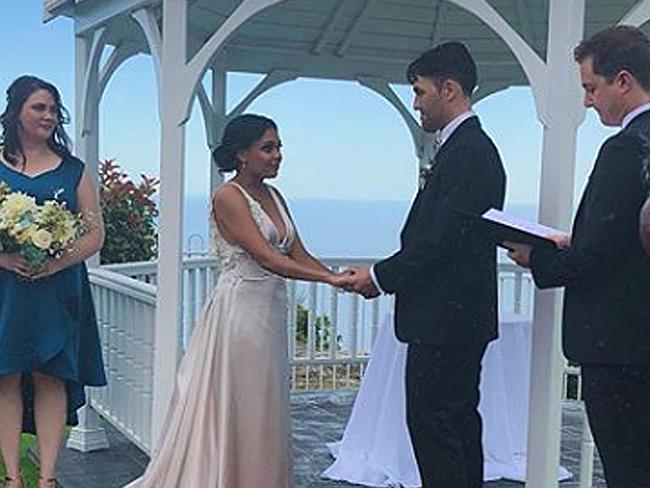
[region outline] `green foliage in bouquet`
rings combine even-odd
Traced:
[[[113,159],[100,162],[100,199],[105,228],[105,241],[100,253],[100,259],[103,264],[153,260],[157,255],[157,242],[156,219],[158,215],[158,208],[152,197],[155,194],[159,181],[141,174],[141,182],[137,185],[123,172]]]
[[[0,250],[6,252],[13,252],[20,253],[32,267],[40,267],[48,258],[59,258],[85,231],[84,222],[80,216],[69,211],[65,203],[58,200],[58,190],[52,198],[38,206],[34,197],[21,192],[12,192],[7,184],[0,181]]]

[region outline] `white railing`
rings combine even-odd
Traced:
[[[361,377],[379,327],[392,308],[392,297],[383,296],[367,301],[354,294],[341,293],[326,285],[317,283],[308,283],[290,280],[288,284],[288,349],[292,370],[292,388],[301,390],[349,387],[356,387]],[[184,257],[183,262],[183,320],[178,332],[179,350],[184,351],[202,307],[215,285],[218,273],[214,258],[208,255]],[[533,284],[529,273],[509,263],[502,263],[499,267],[499,282],[500,300],[502,311],[518,314],[530,314]],[[156,262],[139,262],[133,263],[108,265],[103,268],[155,285],[157,277]],[[334,269],[340,269],[355,265],[370,265],[375,260],[351,258],[327,258],[322,261]]]
[[[156,262],[140,262],[105,266],[90,273],[96,304],[109,380],[108,388],[92,392],[91,404],[139,446],[148,451],[151,428],[150,423],[155,306]],[[359,385],[378,328],[392,308],[392,298],[383,296],[367,301],[354,294],[340,293],[328,285],[288,280],[288,351],[292,367],[291,384],[293,390],[317,390],[351,388]],[[218,274],[214,258],[208,255],[196,255],[183,258],[183,319],[178,331],[179,348],[183,352],[202,307],[215,285]],[[501,312],[531,316],[534,285],[529,272],[509,263],[500,263],[499,268],[499,297]],[[580,488],[592,487],[594,443],[586,421],[581,447]],[[563,399],[582,399],[579,367],[567,366],[564,375]],[[370,265],[374,260],[351,259],[324,259],[323,262],[335,270],[354,265]]]
[[[109,271],[95,268],[89,271],[108,383],[107,388],[89,389],[89,399],[91,406],[107,419],[128,438],[143,450],[148,451],[151,443],[151,422],[155,309],[155,286]]]

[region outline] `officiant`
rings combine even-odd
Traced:
[[[599,152],[577,211],[570,240],[565,247],[532,249],[526,245],[509,243],[509,256],[520,265],[530,267],[536,285],[540,288],[564,287],[563,348],[567,358],[580,364],[583,383],[583,393],[589,422],[602,462],[608,487],[650,487],[650,359],[650,262],[644,252],[639,234],[639,215],[648,194],[641,177],[650,153],[650,42],[640,30],[625,25],[607,29],[582,42],[574,51],[575,60],[579,63],[585,107],[595,109],[604,125],[621,127],[620,131],[605,141]],[[642,219],[647,250],[649,209],[646,202]]]

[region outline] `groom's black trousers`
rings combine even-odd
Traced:
[[[416,344],[408,344],[406,380],[407,423],[424,488],[479,488],[483,486],[482,422],[478,411],[481,362],[486,346],[432,346]]]

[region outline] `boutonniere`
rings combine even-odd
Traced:
[[[435,160],[431,159],[429,162],[420,167],[419,178],[419,189],[423,189],[429,176],[432,174],[434,165],[435,165]]]

